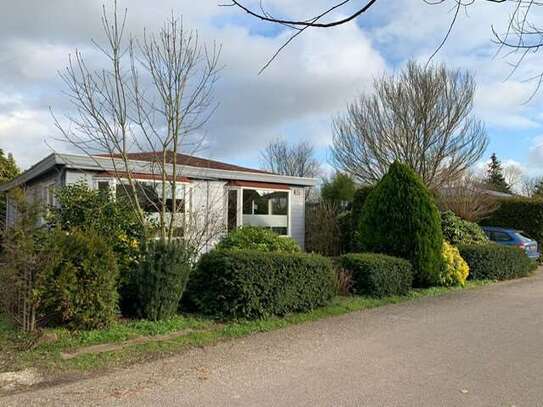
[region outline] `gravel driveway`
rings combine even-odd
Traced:
[[[116,371],[104,376],[20,394],[0,399],[0,405],[133,406],[309,406],[513,406],[543,406],[543,272],[533,277],[453,294],[359,312],[224,343],[212,347],[191,350],[175,357]]]

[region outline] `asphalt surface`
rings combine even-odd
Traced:
[[[543,406],[543,272],[533,277],[463,292],[360,312],[245,338],[202,349],[195,349],[178,356],[117,371],[101,377],[0,398],[0,405],[133,406],[449,406]]]

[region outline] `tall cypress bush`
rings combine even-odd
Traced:
[[[148,242],[135,279],[138,305],[138,313],[140,317],[150,320],[160,320],[169,318],[175,315],[192,269],[192,259],[194,252],[186,243],[173,241],[169,242],[158,240]]]
[[[387,173],[368,196],[361,215],[357,239],[363,251],[381,253],[399,257],[409,260],[413,266],[415,275],[414,282],[415,286],[430,286],[439,283],[439,273],[443,263],[441,252],[443,240],[440,221],[440,215],[437,207],[429,192],[415,172],[406,165],[394,162]]]
[[[351,215],[351,234],[352,242],[349,251],[359,251],[360,249],[358,244],[359,240],[358,235],[360,228],[360,223],[363,209],[366,201],[370,193],[373,191],[374,187],[373,185],[366,185],[361,187],[355,192],[352,204]]]

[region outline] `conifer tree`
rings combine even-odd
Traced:
[[[486,183],[489,188],[495,191],[507,193],[511,193],[511,190],[505,179],[502,166],[495,153],[491,154],[491,160],[488,165],[487,172]]]
[[[439,211],[430,193],[421,180],[412,169],[402,163],[394,162],[388,172],[370,193],[365,202],[357,232],[358,243],[362,251],[380,253],[404,258],[410,261],[415,271],[414,284],[421,287],[439,284],[440,271],[443,265],[442,250],[443,239]]]
[[[2,184],[9,181],[19,174],[19,170],[11,153],[6,156],[3,150],[0,147],[0,184]],[[6,196],[4,193],[0,193],[0,225],[4,225],[6,214]]]

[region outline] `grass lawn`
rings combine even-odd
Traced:
[[[60,328],[44,330],[47,336],[57,336],[55,341],[35,344],[33,338],[17,331],[9,324],[0,318],[0,372],[17,370],[30,367],[34,367],[47,372],[60,375],[72,372],[90,372],[107,368],[124,366],[173,354],[189,347],[208,345],[224,340],[272,330],[292,325],[376,307],[384,305],[403,302],[423,297],[440,295],[463,289],[461,288],[431,288],[427,289],[414,290],[408,295],[400,297],[388,297],[380,299],[365,297],[336,297],[330,305],[309,312],[293,314],[280,318],[252,321],[230,321],[222,323],[210,319],[194,316],[178,316],[169,320],[156,322],[144,321],[120,321],[108,329],[76,332]],[[87,346],[108,343],[113,344],[144,336],[149,337],[174,333],[185,330],[186,335],[131,345],[119,350],[93,354],[85,354],[69,359],[63,359],[60,354]],[[490,281],[472,281],[467,283],[466,289],[487,285]]]

